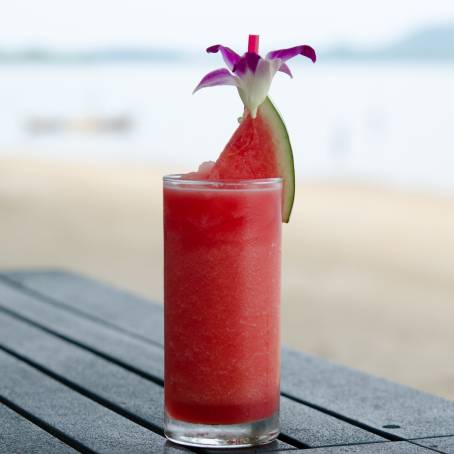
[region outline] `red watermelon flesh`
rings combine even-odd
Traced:
[[[187,174],[184,178],[193,179],[197,178],[201,179],[218,180],[257,179],[279,177],[283,178],[283,197],[282,216],[283,222],[288,222],[293,204],[295,187],[295,176],[292,151],[286,127],[278,111],[267,97],[265,101],[259,108],[255,119],[250,114],[246,113],[240,124],[215,163],[211,162],[206,162],[201,165],[198,172]]]
[[[239,126],[227,144],[208,175],[208,179],[250,179],[278,177],[280,176],[276,157],[274,140],[270,129],[259,109],[256,118],[252,118],[248,113],[243,119]]]

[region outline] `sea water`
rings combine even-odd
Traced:
[[[221,58],[213,56],[211,66],[204,63],[161,63],[85,65],[4,65],[0,67],[0,153],[67,157],[73,159],[92,157],[113,160],[136,160],[163,164],[171,170],[176,165],[194,170],[199,162],[216,158],[236,126],[243,108],[234,87],[216,87],[191,94],[194,87],[206,72],[223,65]],[[396,64],[374,63],[348,64],[300,63],[293,64],[294,80],[281,73],[276,75],[270,95],[286,122],[293,143],[298,180],[321,179],[391,184],[420,189],[428,188],[442,192],[454,192],[454,65]],[[103,122],[112,123],[113,127],[103,127]]]

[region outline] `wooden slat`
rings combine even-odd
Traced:
[[[326,447],[315,449],[310,449],[293,451],[292,454],[433,454],[434,451],[417,446],[405,441],[399,442],[392,442],[369,444],[344,446],[340,447]]]
[[[378,430],[406,439],[430,436],[454,435],[454,402],[431,395],[361,372],[325,361],[317,357],[286,349],[283,354],[281,390],[285,394],[317,406]]]
[[[31,422],[4,405],[0,404],[0,452],[5,453],[27,453],[70,454],[78,452],[72,448]]]
[[[318,357],[284,348],[282,370],[282,390],[286,394],[338,415],[394,437],[408,439],[430,436],[443,436],[454,435],[454,403],[398,384],[331,363]],[[126,330],[138,332],[143,336],[155,342],[162,342],[162,326],[162,308],[157,305],[147,305],[146,301],[92,280],[80,276],[62,272],[21,272],[8,274],[8,277],[27,288],[54,299],[61,304],[93,313],[97,316]],[[120,314],[134,302],[141,308],[123,319]],[[118,301],[118,309],[112,309],[110,301]],[[152,320],[152,329],[147,328],[146,320]],[[396,425],[401,426],[397,428],[388,427]]]
[[[162,407],[162,391],[158,386],[130,373],[103,359],[15,318],[4,313],[0,318],[0,343],[44,367],[63,378],[79,385],[119,408],[129,412],[152,424],[162,425],[162,418],[159,413]],[[358,442],[379,441],[380,437],[313,409],[282,397],[281,404],[282,415],[281,420],[283,434],[290,439],[308,446],[322,446]],[[54,319],[53,313],[59,309],[44,304],[40,312],[41,319]],[[23,300],[15,295],[14,302],[22,301],[17,305],[22,308]],[[0,293],[0,301],[6,301],[5,293]],[[79,316],[69,313],[69,317],[74,318]],[[40,306],[39,302],[27,302]],[[146,348],[152,348],[147,343]],[[25,296],[26,301],[31,297]]]
[[[280,415],[282,430],[284,434],[292,439],[303,442],[306,446],[315,447],[335,445],[385,441],[382,437],[350,424],[319,411],[294,401],[285,397],[281,396],[281,415]]]
[[[30,320],[51,331],[89,348],[95,349],[101,354],[106,355],[126,366],[133,364],[139,373],[152,377],[163,377],[163,359],[162,348],[131,337],[110,327],[102,325],[94,321],[78,316],[62,307],[47,304],[36,300],[31,296],[0,282],[0,307],[11,311]]]
[[[124,411],[150,424],[162,427],[162,389],[158,386],[78,347],[55,337],[5,314],[0,314],[0,344],[34,362],[60,377],[108,402],[117,409]],[[309,446],[321,446],[339,443],[375,441],[381,439],[375,435],[283,397],[281,403],[282,411],[282,431],[285,436]]]
[[[298,450],[298,449],[285,443],[280,440],[276,440],[268,444],[249,448],[233,449],[206,448],[200,449],[201,452],[208,454],[224,454],[234,452],[238,452],[238,454],[265,454],[269,453],[276,454],[292,454]]]
[[[413,440],[413,444],[414,443],[418,445],[436,450],[445,453],[450,454],[454,454],[454,435],[449,437],[441,437],[437,438],[419,439]]]
[[[47,272],[39,271],[0,273],[5,277],[28,289],[66,306],[70,309],[104,321],[158,343],[163,344],[162,306],[145,299],[81,275],[56,270]]]
[[[6,315],[0,313],[0,347],[6,348],[13,353],[20,356],[24,361],[28,361],[65,384],[133,420],[154,430],[163,430],[163,388],[156,384],[131,373],[120,367],[71,344]],[[280,441],[276,442],[263,448],[259,448],[258,452],[290,450],[296,447]]]
[[[30,366],[0,350],[0,362],[2,373],[2,384],[1,391],[2,397],[42,421],[54,430],[64,434],[88,450],[100,453],[123,453],[128,452],[157,453],[182,452],[186,451],[168,444],[163,437],[145,428],[138,425],[74,391]]]
[[[0,346],[48,374],[61,381],[67,385],[135,421],[152,429],[163,430],[163,391],[162,387],[122,368],[69,342],[65,341],[14,317],[0,311]],[[260,449],[260,451],[296,449],[295,447],[281,441],[277,441],[271,445]]]
[[[54,374],[57,378],[89,396],[108,403],[117,411],[126,413],[129,417],[149,426],[152,430],[163,430],[163,388],[157,384],[152,382],[94,354],[56,337],[6,314],[0,312],[0,347],[4,347],[25,358],[38,367],[46,369],[46,373]]]

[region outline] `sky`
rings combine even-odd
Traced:
[[[52,0],[0,0],[0,49],[28,47],[49,47],[57,49],[86,49],[109,46],[136,46],[191,50],[202,48],[214,43],[222,43],[235,48],[245,45],[248,33],[260,33],[265,49],[307,43],[319,48],[340,44],[351,44],[358,47],[368,47],[389,42],[417,28],[433,24],[454,22],[454,0],[311,0],[230,0],[224,3],[213,0]]]

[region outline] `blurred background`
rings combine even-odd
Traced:
[[[316,48],[320,60],[314,65],[302,58],[291,61],[294,80],[279,72],[269,93],[287,122],[295,153],[298,188],[291,224],[284,226],[283,275],[283,341],[292,346],[454,400],[454,4],[451,0],[362,2],[358,0],[261,2],[233,0],[219,7],[205,1],[81,0],[74,2],[17,0],[3,4],[0,24],[0,269],[31,267],[62,268],[79,271],[162,302],[162,224],[161,175],[196,169],[201,161],[215,159],[234,130],[243,107],[233,87],[221,87],[190,94],[206,71],[224,66],[220,55],[206,55],[205,47],[219,42],[244,53],[249,32],[261,34],[261,52],[306,43]]]

